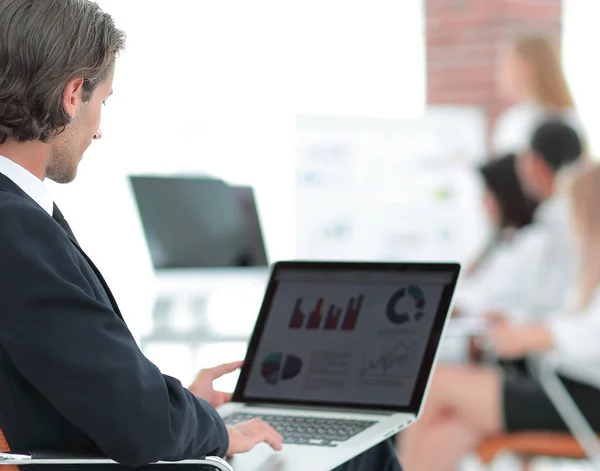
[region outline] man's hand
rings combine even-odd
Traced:
[[[205,400],[216,408],[230,401],[231,399],[231,394],[214,390],[213,381],[225,375],[233,372],[240,368],[243,364],[243,362],[239,361],[218,366],[213,368],[201,370],[191,385],[188,389],[196,396]]]
[[[274,429],[260,419],[255,419],[236,425],[227,427],[229,438],[229,448],[227,452],[228,457],[235,454],[248,452],[258,444],[264,442],[271,446],[276,452],[282,449],[283,436]]]

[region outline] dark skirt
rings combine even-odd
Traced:
[[[532,432],[536,431],[559,432],[568,432],[569,430],[567,426],[537,380],[528,373],[521,371],[515,374],[507,374],[503,381],[503,407],[506,432]],[[584,416],[594,430],[600,432],[600,390],[589,385],[566,378],[561,377],[562,382]]]

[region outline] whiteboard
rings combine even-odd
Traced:
[[[488,232],[480,201],[482,188],[474,167],[484,160],[486,152],[485,140],[487,124],[484,112],[476,107],[443,107],[428,107],[422,117],[415,119],[371,119],[346,117],[298,116],[296,123],[296,198],[297,256],[302,259],[403,260],[451,260],[466,261],[477,253]]]

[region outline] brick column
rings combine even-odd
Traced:
[[[508,37],[518,32],[529,31],[539,32],[551,36],[559,45],[561,33],[562,0],[425,0],[427,50],[427,76],[428,80],[427,99],[428,104],[458,104],[483,106],[487,111],[491,130],[494,121],[509,104],[500,96],[495,81],[495,72],[501,44]]]

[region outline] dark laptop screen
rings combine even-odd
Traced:
[[[233,186],[232,188],[241,213],[245,237],[246,252],[248,257],[249,265],[254,266],[268,266],[267,255],[255,196],[253,188],[248,186]]]
[[[404,410],[417,409],[424,391],[448,311],[458,272],[458,266],[453,264],[428,265],[424,264],[342,264],[320,268],[315,264],[281,265],[274,270],[265,301],[236,395],[236,400],[333,405]]]
[[[262,266],[268,265],[252,187],[231,187],[223,181],[206,177],[130,176],[130,178],[152,260],[155,269],[187,268],[212,268]]]

